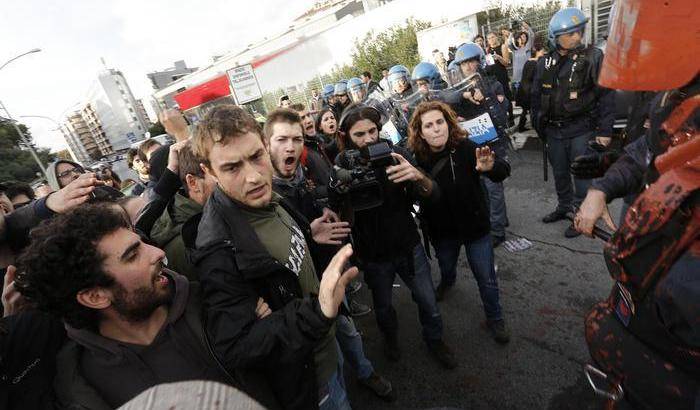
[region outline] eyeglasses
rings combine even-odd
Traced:
[[[70,175],[74,173],[75,174],[79,175],[83,173],[82,169],[80,169],[76,167],[74,167],[58,174],[57,175],[58,178],[63,178]]]

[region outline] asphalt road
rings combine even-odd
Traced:
[[[568,222],[544,224],[539,220],[556,207],[556,201],[551,170],[549,183],[542,180],[541,151],[529,140],[524,149],[511,156],[512,175],[505,183],[508,212],[510,223],[508,238],[526,237],[535,245],[530,249],[515,253],[508,252],[502,246],[495,250],[502,306],[512,341],[503,347],[494,342],[482,324],[485,319],[477,288],[463,253],[459,261],[457,285],[440,305],[445,328],[445,340],[455,351],[460,365],[454,370],[444,370],[430,355],[421,339],[416,307],[406,286],[395,288],[394,303],[399,315],[402,359],[396,363],[387,361],[382,354],[382,341],[373,314],[355,320],[363,336],[366,353],[377,371],[393,382],[398,398],[395,403],[386,403],[358,384],[352,371],[346,366],[345,373],[351,403],[355,409],[418,409],[441,408],[481,409],[602,409],[602,401],[596,398],[587,383],[581,367],[590,359],[584,337],[583,319],[590,307],[607,296],[612,284],[602,257],[602,241],[582,237],[568,239],[562,236]],[[371,305],[370,291],[364,286],[358,293],[360,300]],[[431,260],[434,283],[440,279],[436,260]],[[620,203],[614,203],[611,209],[614,220],[619,213]]]

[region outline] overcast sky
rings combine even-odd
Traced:
[[[37,145],[55,150],[66,146],[59,131],[51,131],[56,126],[45,119],[17,118],[23,115],[44,115],[61,122],[62,114],[85,95],[101,67],[100,57],[104,57],[109,68],[119,69],[123,72],[136,98],[144,98],[154,92],[146,73],[171,67],[174,61],[184,59],[190,68],[208,64],[212,55],[222,54],[279,32],[313,4],[314,0],[265,0],[243,1],[205,0],[194,1],[138,0],[104,1],[71,0],[63,2],[51,2],[36,0],[4,0],[0,17],[0,65],[12,57],[37,47],[43,51],[22,57],[0,70],[0,98],[12,115],[29,126]]]

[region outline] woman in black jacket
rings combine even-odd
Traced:
[[[446,291],[453,286],[456,278],[456,265],[461,247],[465,246],[468,262],[477,282],[486,314],[488,326],[497,342],[506,343],[509,339],[502,315],[495,269],[488,208],[484,191],[479,178],[482,173],[494,182],[502,181],[511,173],[508,163],[497,157],[488,146],[479,148],[466,137],[466,132],[459,127],[454,111],[447,105],[439,101],[423,102],[414,111],[409,128],[409,146],[415,154],[419,165],[434,179],[439,188],[439,199],[435,201],[422,203],[422,216],[427,225],[427,233],[436,253],[441,271],[441,281],[436,291],[439,301]]]

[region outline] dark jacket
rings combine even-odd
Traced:
[[[463,139],[455,149],[445,149],[440,153],[433,155],[427,160],[420,161],[419,164],[428,174],[432,176],[439,187],[439,196],[431,202],[423,201],[421,208],[421,217],[427,224],[429,234],[431,241],[438,241],[442,239],[474,240],[482,237],[490,232],[489,209],[486,200],[486,196],[480,181],[480,173],[475,170],[476,164],[476,158],[475,151],[478,146],[468,139]],[[494,182],[500,182],[510,175],[510,164],[497,156],[493,169],[484,174]],[[434,169],[439,162],[439,169]]]
[[[18,252],[29,244],[29,234],[30,230],[38,225],[43,220],[51,218],[55,213],[46,206],[48,196],[34,201],[26,206],[20,208],[5,216],[5,229],[0,241],[8,243],[13,251]]]
[[[174,272],[169,272],[174,293],[165,324],[150,346],[133,346],[106,338],[88,329],[76,329],[66,326],[70,341],[64,345],[57,358],[58,377],[54,380],[59,406],[70,408],[105,409],[118,407],[148,388],[163,383],[195,379],[211,380],[236,385],[216,361],[208,345],[201,318],[202,295],[198,284]],[[172,367],[158,360],[166,352],[153,350],[167,341],[172,343],[167,354]],[[175,365],[182,367],[187,362],[193,372],[187,374],[174,370]],[[171,360],[173,356],[179,359]]]
[[[181,233],[182,228],[186,221],[192,217],[202,212],[202,206],[191,199],[184,196],[178,193],[168,205],[165,211],[155,223],[150,235],[152,242],[165,251],[168,261],[168,267],[173,270],[184,275],[190,280],[198,280],[198,276],[196,270],[186,257],[186,250]]]
[[[3,318],[0,327],[0,408],[7,410],[39,409],[46,410],[54,408],[54,398],[53,381],[56,375],[56,355],[66,339],[63,324],[58,320],[48,315],[35,310],[30,310]]]
[[[531,104],[531,95],[535,72],[537,65],[537,60],[529,60],[524,63],[522,74],[522,78],[515,97],[516,103],[524,109],[529,109]]]
[[[531,105],[533,124],[541,137],[547,125],[553,121],[563,121],[572,125],[562,130],[569,137],[575,137],[586,131],[594,131],[596,136],[612,136],[615,113],[615,95],[613,90],[598,86],[598,80],[603,58],[603,53],[599,48],[592,47],[578,50],[576,59],[570,56],[561,56],[556,50],[538,60],[532,87]],[[545,72],[548,68],[554,71],[553,84],[545,84]],[[581,84],[570,84],[571,79]],[[570,87],[575,87],[577,91],[570,90]],[[573,70],[579,75],[574,75]]]
[[[420,242],[420,237],[412,215],[413,205],[417,200],[418,196],[415,185],[408,183],[397,184],[388,180],[383,169],[379,169],[376,176],[382,188],[383,203],[377,207],[360,211],[355,211],[351,223],[354,242],[355,256],[363,262],[371,261],[371,262],[387,260],[387,258],[410,254],[415,246]],[[415,165],[415,160],[412,154],[404,148],[397,146],[392,146],[394,152],[403,156],[406,160]],[[336,163],[339,167],[349,169],[348,161],[343,150],[336,159]]]
[[[317,297],[302,298],[302,291],[297,276],[269,254],[240,210],[239,205],[228,197],[221,189],[217,188],[206,204],[198,227],[192,220],[182,229],[185,242],[192,254],[192,259],[199,273],[205,297],[204,311],[207,329],[214,351],[228,370],[234,372],[244,391],[263,404],[275,403],[289,409],[314,409],[319,405],[313,351],[316,344],[329,332],[334,321],[323,316]],[[281,204],[302,230],[313,257],[314,248],[309,225],[303,217],[283,200]],[[274,312],[262,320],[257,320],[255,313],[257,301],[261,296]]]
[[[150,239],[151,232],[156,222],[161,216],[181,186],[181,181],[178,175],[166,168],[157,183],[154,183],[147,203],[139,213],[135,225],[136,230],[141,234]]]

